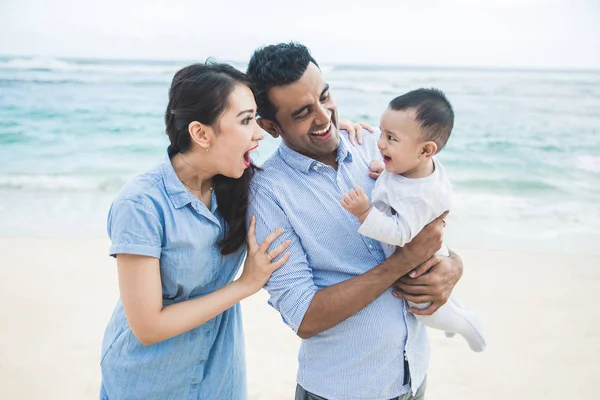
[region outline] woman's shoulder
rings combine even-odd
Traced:
[[[161,163],[148,171],[134,177],[123,186],[118,193],[113,202],[115,204],[123,202],[128,203],[135,203],[148,208],[153,208],[158,203],[165,198],[164,192],[165,192],[161,171]]]

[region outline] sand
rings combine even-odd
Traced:
[[[592,378],[600,376],[600,315],[596,303],[600,289],[600,256],[532,254],[512,252],[457,249],[467,266],[455,293],[462,302],[482,314],[488,335],[488,350],[478,354],[471,352],[462,338],[446,339],[440,332],[430,331],[433,353],[429,374],[427,399],[599,399],[600,391]],[[108,239],[78,239],[0,238],[1,265],[0,274],[0,399],[96,399],[100,380],[99,355],[103,331],[118,296],[115,262],[106,255]],[[266,303],[266,292],[262,292],[243,302],[250,400],[292,399],[295,386],[297,351],[300,341]]]

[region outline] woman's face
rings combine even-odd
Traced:
[[[215,125],[216,134],[209,150],[216,167],[217,173],[232,178],[240,178],[245,170],[250,164],[250,158],[249,153],[258,147],[258,142],[264,138],[264,133],[257,123],[255,116],[257,107],[252,91],[246,85],[238,85],[229,96],[227,108]]]

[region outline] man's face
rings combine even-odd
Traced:
[[[279,127],[279,133],[286,144],[295,151],[306,156],[325,163],[334,162],[340,138],[340,134],[337,125],[337,106],[330,93],[329,86],[325,81],[321,72],[316,65],[310,63],[307,69],[299,80],[289,85],[277,86],[270,89],[268,95],[276,110],[276,117]]]

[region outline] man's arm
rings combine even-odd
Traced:
[[[443,218],[445,214],[428,225],[406,246],[398,250],[389,258],[366,273],[320,290],[316,287],[301,240],[294,231],[285,213],[267,187],[263,186],[254,191],[249,210],[248,217],[255,215],[257,220],[256,231],[257,240],[261,240],[276,227],[284,227],[285,233],[272,243],[273,248],[285,240],[292,240],[288,250],[291,254],[290,259],[280,268],[274,272],[265,288],[269,291],[270,297],[269,303],[279,312],[286,323],[303,339],[307,339],[332,327],[360,311],[388,289],[398,279],[431,257],[442,245]]]
[[[397,278],[407,274],[432,255],[441,247],[444,214],[427,226],[406,246],[397,248],[394,254],[382,263],[364,274],[318,291],[313,298],[298,331],[298,335],[303,338],[309,338],[328,329],[350,317],[364,308],[389,288]]]

